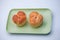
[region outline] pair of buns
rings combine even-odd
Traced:
[[[29,22],[33,27],[37,27],[41,25],[43,21],[43,16],[37,12],[31,12],[29,16]],[[12,17],[13,22],[19,26],[23,26],[26,22],[26,15],[23,11],[19,11],[17,14]]]

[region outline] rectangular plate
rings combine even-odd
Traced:
[[[33,8],[35,9],[32,8],[28,9],[28,8],[24,9],[13,9],[9,12],[8,21],[7,19],[7,24],[6,28],[7,32],[12,33],[22,33],[35,34],[48,34],[50,32],[51,28],[52,20],[52,16],[51,11],[47,8]],[[33,11],[37,11],[39,13],[43,15],[43,23],[39,28],[35,28],[31,27],[31,26],[28,22],[29,18],[29,14]],[[27,17],[27,23],[23,26],[25,27],[17,27],[15,23],[13,23],[12,18],[12,16],[18,12],[19,11],[24,11]]]

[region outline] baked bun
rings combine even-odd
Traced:
[[[23,11],[19,11],[17,14],[13,15],[12,19],[14,23],[18,25],[19,26],[23,26],[26,22],[26,16],[24,12]]]
[[[43,20],[43,16],[37,12],[31,12],[29,18],[29,23],[34,27],[38,27],[42,24]]]

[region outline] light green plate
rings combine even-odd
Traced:
[[[26,33],[31,34],[48,34],[51,30],[52,19],[52,15],[50,10],[46,8],[40,8],[32,9],[34,8],[28,9],[29,8],[25,9],[12,9],[9,13],[8,19],[7,22],[7,27],[6,28],[7,32],[12,33],[25,33],[28,34]],[[41,14],[43,15],[43,23],[39,28],[35,28],[31,27],[31,26],[28,22],[29,18],[29,14],[33,11],[36,11]],[[12,20],[12,16],[18,12],[19,11],[24,11],[25,12],[27,17],[27,21],[25,25],[23,26],[25,27],[17,27],[17,26]]]

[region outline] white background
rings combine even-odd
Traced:
[[[60,40],[60,0],[0,0],[0,40]],[[52,12],[53,16],[53,20],[52,24],[53,22],[52,26],[52,30],[50,34],[48,35],[30,35],[16,34],[10,34],[6,32],[6,26],[8,15],[10,10],[14,8],[49,8]]]

